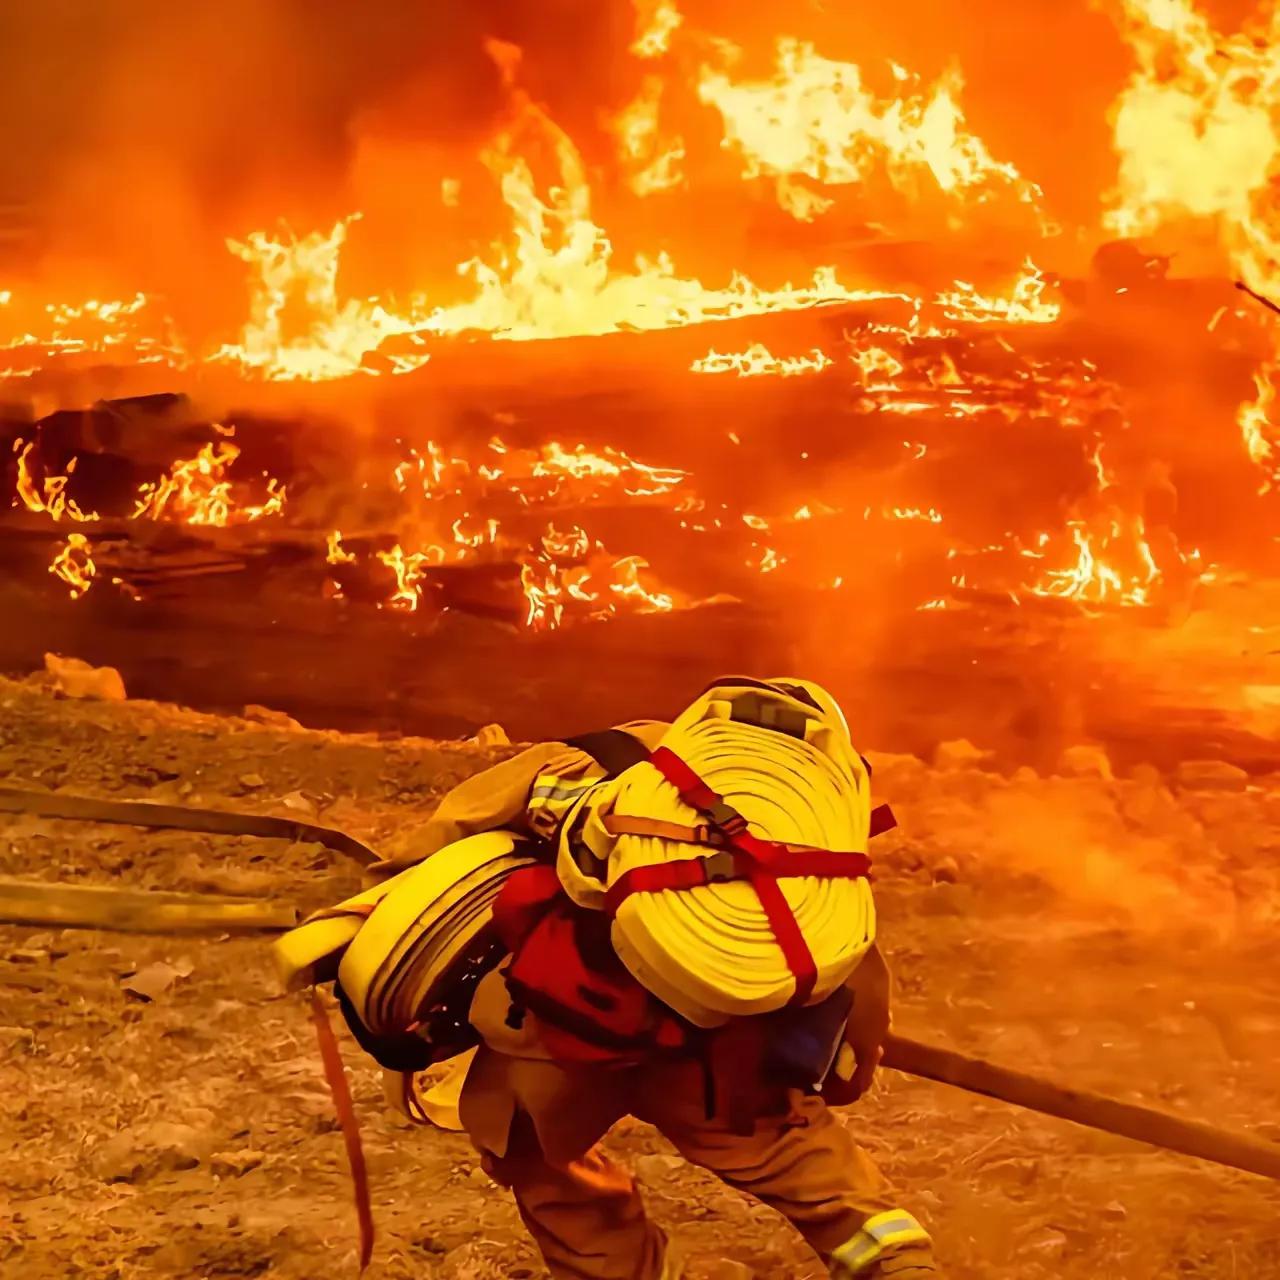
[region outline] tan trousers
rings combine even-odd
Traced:
[[[664,1269],[666,1235],[647,1219],[633,1177],[605,1156],[597,1141],[616,1120],[629,1113],[653,1124],[686,1159],[781,1212],[824,1260],[858,1233],[864,1221],[894,1208],[878,1170],[820,1099],[793,1092],[762,1099],[762,1112],[751,1137],[731,1132],[724,1121],[706,1118],[702,1069],[694,1062],[665,1063],[628,1071],[565,1068],[553,1063],[508,1057],[482,1047],[462,1096],[462,1115],[493,1176],[513,1191],[519,1210],[555,1280],[667,1280],[677,1272]],[[936,1276],[929,1245],[915,1244],[888,1250],[863,1276],[924,1280]]]

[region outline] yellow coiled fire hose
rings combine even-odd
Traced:
[[[807,719],[803,738],[733,718],[733,700],[714,688],[676,721],[662,742],[747,819],[750,832],[764,839],[808,847],[866,852],[870,821],[869,779],[843,728],[794,701],[790,709]],[[612,926],[613,948],[639,982],[695,1025],[712,1028],[733,1017],[775,1011],[794,995],[795,981],[753,887],[740,880],[673,891],[634,894],[622,903]],[[705,821],[654,767],[642,763],[585,797],[567,821],[557,866],[568,893],[581,905],[600,908],[604,890],[632,868],[709,854],[707,847],[644,835],[610,835],[605,824],[609,817],[655,819],[692,828]],[[816,962],[818,978],[810,1000],[820,1000],[842,985],[875,939],[873,895],[866,880],[793,876],[779,882]],[[604,863],[603,871],[584,865],[582,845]]]
[[[278,967],[289,990],[337,979],[364,1025],[374,1034],[401,1033],[424,1017],[434,1005],[446,999],[458,973],[486,943],[493,901],[509,873],[534,861],[513,835],[494,831],[459,841],[384,883],[315,915],[273,944]]]

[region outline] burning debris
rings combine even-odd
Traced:
[[[12,424],[11,517],[31,531],[57,526],[38,567],[85,610],[119,592],[143,604],[175,574],[217,575],[256,560],[282,567],[272,590],[344,611],[379,609],[423,625],[459,609],[535,631],[726,601],[785,613],[892,579],[894,614],[995,608],[1184,611],[1198,588],[1241,571],[1269,572],[1280,544],[1266,533],[1280,464],[1280,429],[1273,423],[1275,319],[1214,286],[1209,256],[1203,283],[1169,278],[1167,259],[1134,247],[1142,271],[1105,245],[1085,280],[1057,267],[1102,236],[1204,237],[1259,294],[1278,293],[1268,182],[1276,160],[1272,57],[1250,29],[1223,35],[1191,4],[1126,0],[1114,9],[1117,34],[1137,58],[1112,112],[1119,169],[1100,226],[1066,226],[1034,170],[982,136],[959,67],[928,75],[886,59],[844,60],[813,31],[727,38],[665,0],[645,0],[623,57],[635,72],[589,131],[543,102],[523,49],[493,37],[483,43],[500,107],[467,155],[451,152],[438,180],[445,272],[401,273],[395,289],[360,287],[386,212],[376,205],[298,233],[283,225],[227,237],[227,250],[247,270],[248,314],[238,331],[183,332],[157,291],[122,290],[122,301],[43,302],[33,276],[0,292],[0,375],[46,400],[107,364],[115,381],[163,375],[217,407],[167,445],[159,432],[67,436],[59,415]],[[1169,372],[1160,331],[1173,318],[1195,328],[1210,401],[1193,411],[1237,428],[1174,439],[1158,385]],[[266,449],[250,416],[227,407],[245,400],[279,404],[294,438]],[[1150,458],[1167,462],[1172,512],[1151,514]],[[304,388],[313,382],[332,390],[323,430]],[[89,413],[129,418],[131,400],[106,400]],[[1211,511],[1196,487],[1231,496]]]

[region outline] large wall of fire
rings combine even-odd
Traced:
[[[294,184],[269,175],[240,104],[226,104],[254,173],[202,194],[194,169],[176,186],[162,173],[164,154],[121,138],[117,129],[165,108],[147,84],[173,85],[175,68],[156,69],[175,20],[152,15],[165,39],[118,62],[103,94],[100,127],[85,129],[36,205],[0,208],[0,396],[63,408],[75,369],[110,364],[228,399],[267,384],[411,384],[426,396],[449,344],[490,344],[494,362],[514,345],[693,329],[698,347],[654,377],[824,389],[825,400],[893,425],[896,476],[927,458],[937,434],[1035,418],[1070,434],[1089,485],[1040,522],[968,539],[950,532],[946,495],[917,487],[787,492],[765,507],[754,488],[733,500],[664,443],[574,438],[511,441],[499,427],[407,443],[383,479],[400,512],[396,538],[358,542],[340,524],[312,531],[336,596],[362,561],[382,575],[381,606],[417,612],[437,568],[507,558],[518,563],[524,623],[543,629],[632,609],[666,611],[712,596],[661,573],[642,548],[607,545],[588,517],[593,500],[657,506],[689,534],[716,533],[749,576],[794,575],[807,590],[840,591],[847,576],[817,526],[882,543],[937,531],[937,570],[910,607],[945,610],[975,587],[1007,596],[1137,608],[1220,573],[1220,556],[1192,542],[1160,498],[1186,486],[1186,461],[1133,450],[1124,380],[1098,365],[1111,336],[1096,325],[1075,341],[1093,289],[1117,296],[1194,280],[1223,284],[1199,329],[1248,360],[1249,384],[1208,432],[1215,457],[1237,460],[1260,525],[1273,528],[1280,453],[1275,377],[1278,327],[1265,299],[1280,299],[1280,17],[1274,4],[1211,5],[1202,0],[1064,0],[1048,18],[1020,5],[971,6],[907,3],[897,17],[840,18],[835,4],[736,6],[637,0],[630,4],[474,5],[445,39],[417,14],[412,37],[433,56],[404,55],[381,91],[362,80],[333,124],[342,135],[338,170],[317,159]],[[142,481],[111,519],[210,528],[290,521],[296,479],[245,467],[236,426],[211,426],[208,441]],[[77,459],[46,457],[34,426],[15,434],[8,468],[15,511],[64,527],[48,569],[72,595],[134,588],[99,565],[94,533],[106,516],[77,481]],[[233,65],[254,78],[253,104],[278,104],[262,130],[298,159],[289,114],[322,97],[324,57],[290,69],[295,81],[265,95],[261,81],[294,32],[281,18]],[[236,88],[201,69],[176,97],[174,139]],[[707,424],[731,454],[741,442],[731,421]],[[774,322],[837,315],[838,325]],[[586,514],[566,519],[567,494]]]

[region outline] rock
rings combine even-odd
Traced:
[[[193,971],[193,967],[188,961],[174,965],[164,961],[158,961],[146,966],[136,973],[121,981],[122,991],[146,1002],[152,1002],[171,988],[181,979],[188,977]]]
[[[487,725],[480,729],[469,741],[473,745],[481,747],[497,747],[510,745],[510,739],[503,727],[495,723]]]
[[[714,1261],[710,1270],[702,1273],[709,1280],[753,1280],[756,1274],[752,1268],[745,1264],[735,1260],[724,1258]]]
[[[482,1168],[476,1168],[471,1171],[466,1180],[471,1185],[478,1188],[492,1190],[494,1187],[494,1183],[487,1173]]]
[[[958,917],[968,914],[973,906],[972,890],[967,886],[945,882],[937,883],[933,890],[922,896],[916,904],[915,909],[922,916],[951,916]]]
[[[281,797],[280,803],[285,807],[298,812],[313,816],[316,812],[316,805],[307,795],[300,791],[293,791]]]
[[[263,1152],[254,1150],[240,1150],[240,1151],[216,1153],[210,1159],[210,1169],[216,1177],[239,1177],[262,1165],[265,1157]]]
[[[18,964],[37,964],[47,961],[51,958],[49,950],[41,948],[29,947],[14,949],[7,953],[7,957],[10,962]]]
[[[173,1122],[157,1122],[152,1124],[133,1127],[118,1133],[97,1147],[91,1157],[91,1166],[96,1176],[103,1182],[139,1182],[164,1172],[180,1171],[197,1167],[207,1152],[210,1141],[208,1134],[192,1126]]]
[[[957,884],[960,879],[960,867],[955,858],[950,856],[945,856],[932,866],[932,878],[935,884]]]
[[[247,790],[254,790],[259,789],[265,786],[265,781],[261,775],[257,773],[247,773],[239,776],[238,782]]]
[[[19,1049],[28,1050],[34,1049],[36,1041],[35,1033],[32,1028],[12,1025],[0,1025],[0,1050],[11,1051]]]
[[[1248,786],[1249,776],[1246,771],[1225,761],[1202,760],[1198,761],[1185,761],[1178,765],[1175,777],[1179,785],[1190,790],[1242,791]]]
[[[1029,1251],[1047,1259],[1061,1260],[1067,1252],[1069,1244],[1068,1237],[1061,1231],[1051,1229],[1044,1232],[1024,1246]]]
[[[1090,778],[1110,781],[1114,781],[1114,772],[1108,755],[1102,747],[1090,744],[1078,744],[1065,749],[1060,756],[1056,771],[1061,776],[1079,778]]]
[[[248,721],[269,727],[283,730],[296,731],[303,730],[304,726],[286,713],[256,704],[249,704],[244,707],[243,718]]]
[[[1162,784],[1162,777],[1160,772],[1155,766],[1145,763],[1133,765],[1128,772],[1128,779],[1144,787],[1156,788]]]
[[[44,657],[46,672],[52,677],[54,690],[67,698],[76,699],[112,701],[126,701],[127,695],[122,678],[117,670],[108,667],[96,668],[79,659],[63,657],[47,652]]]
[[[980,768],[992,758],[993,752],[976,747],[966,739],[960,739],[939,743],[934,754],[934,766],[940,770],[954,771]]]
[[[1102,1211],[1102,1216],[1106,1219],[1113,1221],[1124,1221],[1127,1217],[1127,1208],[1119,1201],[1113,1200],[1104,1207]]]
[[[657,1181],[669,1175],[684,1164],[680,1157],[659,1153],[638,1156],[632,1163],[634,1171],[645,1181]]]

